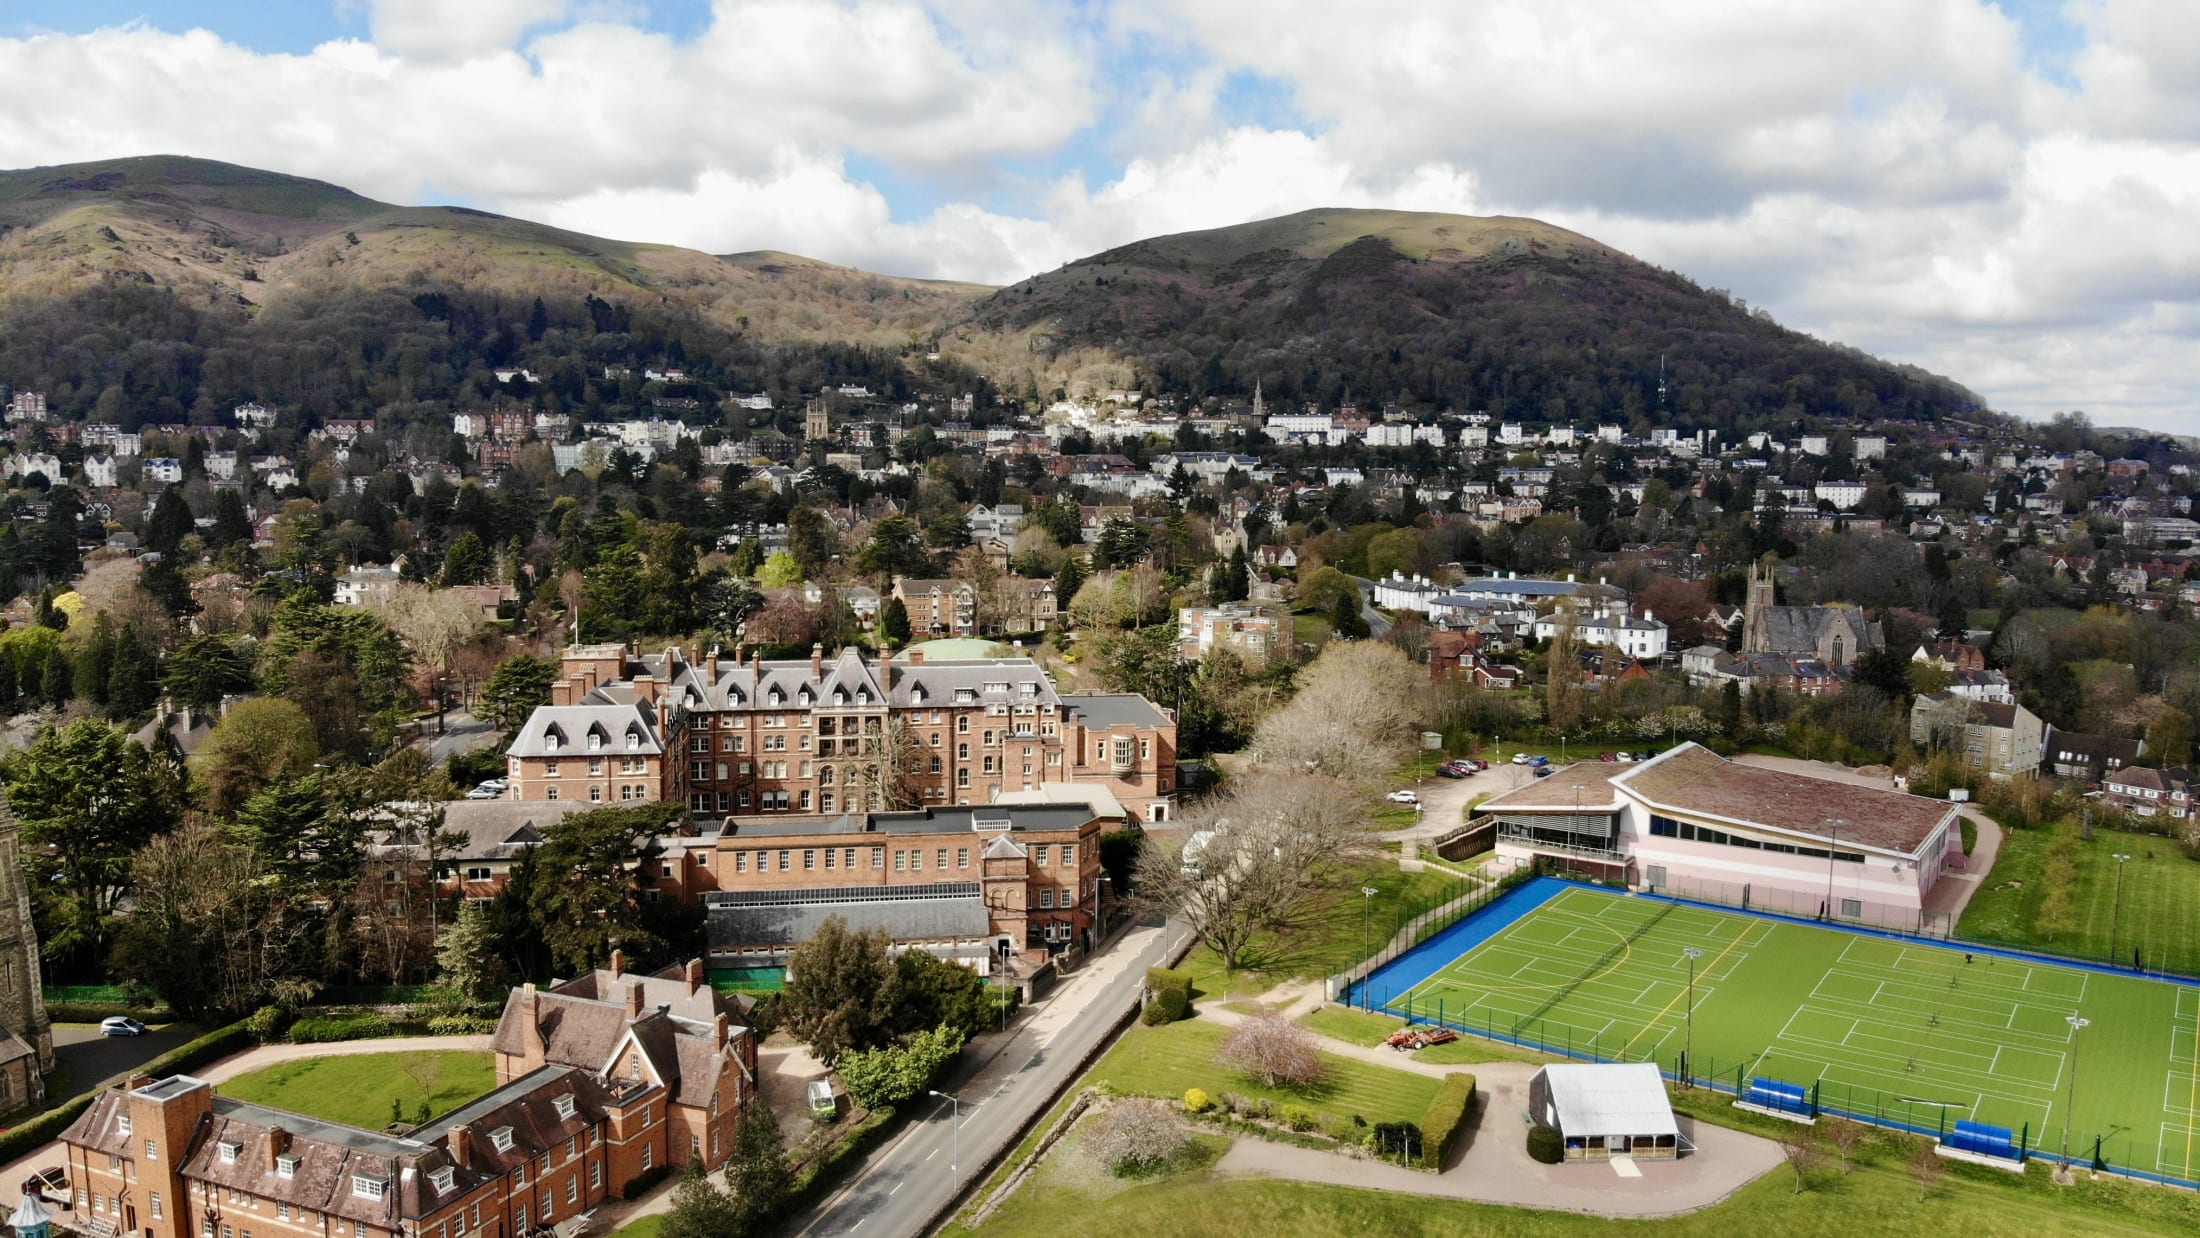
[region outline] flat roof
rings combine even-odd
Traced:
[[[1618,794],[1613,788],[1612,779],[1636,766],[1590,759],[1562,767],[1547,778],[1537,778],[1511,791],[1484,801],[1476,810],[1482,812],[1496,810],[1573,811],[1576,807],[1615,810],[1622,805]]]
[[[1955,805],[1908,794],[1731,762],[1694,743],[1687,743],[1613,777],[1614,786],[1649,805],[1747,824],[1755,824],[1819,840],[1831,839],[1908,856],[1918,852],[1933,832],[1955,813]]]

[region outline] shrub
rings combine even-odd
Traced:
[[[620,1193],[621,1200],[632,1202],[667,1179],[674,1170],[670,1164],[660,1164],[646,1170],[627,1181],[622,1187]]]
[[[1285,1105],[1281,1112],[1282,1121],[1290,1130],[1302,1132],[1312,1130],[1317,1126],[1317,1118],[1313,1111],[1303,1106],[1295,1105]]]
[[[278,1006],[266,1005],[256,1010],[245,1021],[255,1038],[264,1044],[276,1043],[287,1028],[291,1018],[290,1012]]]
[[[66,1001],[46,1004],[46,1010],[50,1023],[97,1023],[109,1017],[128,1016],[150,1024],[170,1022],[174,1019],[174,1011],[165,1004],[154,1002],[149,1003]]]
[[[1377,1122],[1373,1128],[1373,1148],[1379,1155],[1416,1156],[1421,1154],[1426,1142],[1417,1126],[1408,1122]]]
[[[1475,1076],[1463,1073],[1448,1073],[1424,1115],[1421,1124],[1424,1140],[1422,1164],[1424,1168],[1441,1170],[1457,1138],[1465,1126],[1465,1120],[1472,1103],[1476,1086]]]
[[[1140,1015],[1140,1022],[1146,1026],[1159,1026],[1176,1021],[1181,1017],[1171,1009],[1169,1004],[1157,998],[1148,1004]]]
[[[430,1018],[424,1023],[428,1034],[434,1036],[475,1035],[494,1033],[500,1020],[495,1017],[475,1015],[444,1015]]]
[[[1564,1160],[1564,1143],[1562,1134],[1558,1129],[1539,1124],[1528,1129],[1525,1148],[1532,1159],[1542,1164],[1558,1164]]]
[[[1145,1021],[1150,1025],[1180,1020],[1191,1016],[1191,973],[1162,968],[1152,968],[1147,972],[1146,985],[1155,994]],[[1151,1017],[1151,1012],[1157,1005],[1167,1012],[1159,1018]]]
[[[290,1029],[290,1041],[299,1044],[325,1043],[390,1036],[393,1032],[390,1022],[385,1016],[373,1011],[338,1011],[298,1020]]]
[[[1083,1149],[1115,1174],[1127,1174],[1162,1165],[1184,1151],[1190,1137],[1165,1103],[1144,1098],[1131,1098],[1117,1102],[1093,1119],[1082,1140]]]
[[[1268,1087],[1290,1086],[1303,1088],[1319,1083],[1328,1071],[1311,1032],[1277,1014],[1266,1014],[1244,1019],[1225,1035],[1215,1057],[1217,1063],[1260,1081]]]
[[[963,1046],[962,1030],[945,1024],[929,1032],[918,1033],[905,1044],[843,1053],[836,1067],[852,1099],[868,1110],[896,1105],[926,1090]]]
[[[1187,1111],[1197,1114],[1206,1112],[1214,1103],[1205,1091],[1196,1086],[1185,1091],[1183,1102]]]

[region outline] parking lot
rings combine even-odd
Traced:
[[[92,1090],[111,1077],[125,1073],[166,1052],[187,1043],[199,1033],[192,1025],[169,1025],[156,1027],[138,1037],[102,1037],[96,1024],[57,1024],[52,1028],[57,1063],[65,1073],[49,1101],[55,1103]]]

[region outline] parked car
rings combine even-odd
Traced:
[[[1490,767],[1489,761],[1477,758],[1470,761],[1474,768],[1480,771],[1487,771]]]
[[[1603,762],[1614,762],[1621,759],[1612,752],[1606,751],[1601,753],[1599,759]]]
[[[1512,758],[1511,763],[1517,765],[1525,765],[1530,763],[1530,759],[1529,755],[1524,753],[1518,753]]]
[[[1634,753],[1623,751],[1617,754],[1616,760],[1622,763],[1632,763],[1637,759]]]
[[[144,1024],[134,1019],[123,1016],[114,1016],[103,1019],[100,1025],[100,1035],[105,1036],[138,1036],[146,1034],[148,1030]]]
[[[1447,763],[1437,766],[1434,772],[1438,777],[1453,779],[1463,778],[1465,774],[1452,764]]]
[[[1655,754],[1647,750],[1636,753],[1635,759],[1639,761],[1647,761],[1652,760]]]
[[[57,1166],[51,1166],[36,1171],[21,1182],[21,1193],[27,1197],[41,1197],[67,1206],[71,1199],[69,1180],[65,1169]]]
[[[1390,803],[1412,805],[1421,802],[1417,793],[1409,788],[1391,792],[1387,797]]]
[[[1545,763],[1534,768],[1533,773],[1535,778],[1543,778],[1551,776],[1555,771],[1549,764]]]
[[[467,792],[465,796],[466,800],[489,800],[501,798],[504,793],[504,788],[481,785]]]
[[[1539,768],[1548,768],[1551,764],[1550,758],[1542,755],[1538,755],[1531,758],[1528,763],[1533,766]]]

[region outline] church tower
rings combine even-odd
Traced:
[[[1771,561],[1761,560],[1749,565],[1745,602],[1742,650],[1746,653],[1768,652],[1767,625],[1768,611],[1776,605],[1777,594]]]
[[[1264,404],[1260,379],[1256,378],[1256,388],[1252,404],[1253,417],[1257,422],[1264,421]]]
[[[21,864],[19,825],[10,807],[0,798],[0,1046],[11,1036],[32,1052],[21,1064],[33,1068],[24,1076],[17,1076],[14,1061],[0,1067],[10,1075],[0,1094],[0,1112],[43,1099],[39,1075],[55,1069],[51,1030],[43,1000],[39,945],[34,926],[27,879]]]

